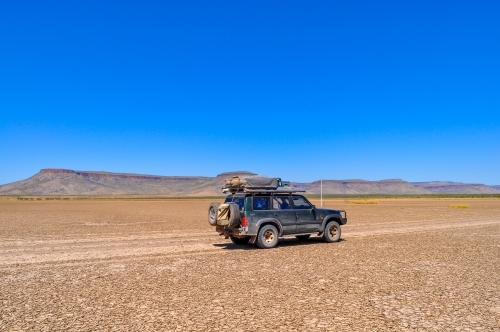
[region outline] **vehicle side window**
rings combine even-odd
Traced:
[[[278,210],[291,209],[289,197],[279,197],[273,196],[275,197],[272,197],[273,210]]]
[[[244,209],[244,197],[241,197],[227,196],[224,203],[229,203],[233,202],[233,203],[237,204],[240,210]]]
[[[242,210],[244,207],[244,198],[242,197],[235,197],[233,200],[233,202],[237,204],[240,210]]]
[[[269,197],[253,197],[253,210],[269,210],[270,203],[269,201]]]
[[[294,208],[297,209],[311,209],[311,205],[306,201],[304,197],[300,196],[295,196],[294,194],[293,198]]]

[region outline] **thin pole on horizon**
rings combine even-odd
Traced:
[[[323,197],[322,182],[322,178],[321,180],[321,187],[320,185],[321,189],[321,204],[320,202],[322,208],[323,206]]]

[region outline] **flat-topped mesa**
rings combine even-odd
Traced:
[[[156,180],[160,180],[163,178],[160,176],[136,175],[137,174],[115,173],[101,172],[85,171],[76,171],[77,174],[85,178],[109,178],[132,179],[143,179]]]
[[[378,183],[378,184],[383,183],[409,183],[401,179],[388,179],[372,181],[368,180],[356,179],[348,179],[346,180],[322,180],[323,184],[332,183],[353,184],[357,184],[357,183],[361,184],[365,184]],[[316,180],[311,183],[311,185],[321,184],[321,180]]]
[[[39,173],[50,173],[54,174],[55,173],[75,173],[75,171],[67,169],[49,168],[45,169],[41,169]]]
[[[211,179],[207,177],[197,176],[167,176],[147,175],[128,173],[117,173],[102,171],[81,171],[65,169],[48,168],[46,169],[41,169],[39,174],[43,175],[72,174],[86,178],[92,179],[105,178],[128,179],[154,180],[171,181],[185,181],[202,180]]]
[[[436,187],[455,186],[481,186],[484,184],[476,183],[464,183],[460,182],[442,181],[432,181],[428,182],[412,182],[413,185],[423,187]],[[489,187],[493,187],[495,186],[491,186]]]

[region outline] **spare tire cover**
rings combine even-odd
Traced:
[[[218,205],[218,207],[217,222],[215,223],[219,226],[227,226],[229,223],[229,215],[230,213],[229,204],[225,203]]]

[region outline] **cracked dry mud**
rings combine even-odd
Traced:
[[[343,200],[327,200],[325,206],[347,209],[350,223],[342,228],[342,242],[328,244],[314,238],[301,242],[291,238],[282,240],[276,249],[260,250],[250,245],[238,246],[218,236],[205,220],[209,201],[201,200],[24,202],[0,200],[0,331],[49,331],[57,330],[80,331],[206,331],[329,331],[390,331],[500,331],[500,199],[383,199],[376,205],[349,205]],[[450,209],[450,204],[469,204],[469,209]]]

